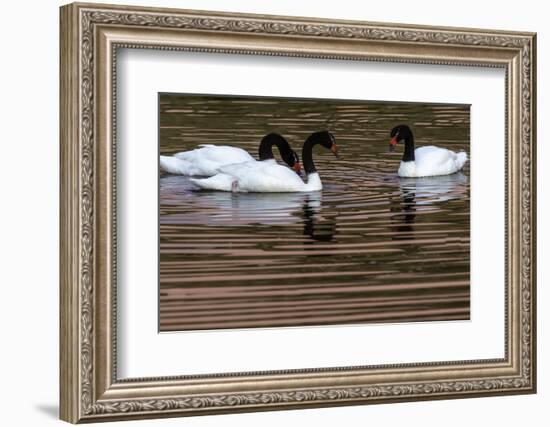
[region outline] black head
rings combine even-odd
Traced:
[[[301,170],[301,166],[298,155],[291,148],[287,140],[281,135],[277,133],[270,133],[265,136],[262,139],[259,150],[259,154],[260,160],[266,160],[274,158],[271,147],[274,145],[278,147],[282,160],[289,166],[299,174]]]
[[[281,147],[286,147],[290,148],[289,144],[283,136],[277,133],[272,132],[264,136],[261,141],[259,148],[259,156],[260,160],[265,160],[269,159],[274,158],[272,150],[272,146],[275,145],[281,150]]]
[[[294,151],[294,150],[290,149],[287,151],[281,152],[281,156],[283,161],[297,173],[300,174],[301,170],[301,165],[298,154]]]
[[[321,131],[313,133],[308,139],[311,139],[313,143],[319,144],[328,149],[338,158],[337,148],[334,135],[327,130],[323,130],[325,131]]]
[[[390,133],[391,138],[389,148],[390,151],[394,151],[396,144],[402,140],[412,139],[412,132],[410,128],[406,124],[402,124],[393,128]]]

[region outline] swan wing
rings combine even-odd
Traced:
[[[429,176],[442,175],[454,173],[461,169],[467,158],[466,153],[456,153],[447,149],[434,146],[426,146],[415,149],[416,169],[417,176]]]
[[[219,171],[224,174],[231,176],[238,182],[237,187],[238,191],[253,192],[286,192],[299,191],[304,186],[304,182],[296,173],[285,166],[278,165],[273,159],[268,161],[250,162],[228,165],[220,168]]]
[[[167,172],[192,176],[213,176],[218,172],[218,168],[227,164],[238,163],[249,161],[255,162],[255,159],[246,151],[241,148],[226,146],[205,145],[193,150],[178,153],[171,157],[161,156],[161,168]]]
[[[415,156],[417,163],[441,164],[448,160],[456,155],[455,153],[447,149],[434,146],[423,146],[425,147],[420,147],[415,150]]]
[[[217,174],[210,177],[199,179],[195,178],[191,178],[190,181],[197,186],[202,189],[207,190],[228,191],[232,191],[233,187],[234,178],[230,175],[222,173]]]
[[[164,171],[171,174],[189,175],[190,170],[190,166],[189,162],[184,161],[172,156],[162,156],[161,154],[159,161],[160,168]]]
[[[206,162],[216,163],[220,166],[230,164],[256,160],[245,150],[237,147],[208,145],[204,145],[200,148],[175,154],[175,157],[184,160],[195,163]]]
[[[202,189],[224,191],[249,191],[242,188],[239,184],[241,180],[245,182],[252,177],[256,176],[261,168],[262,162],[254,161],[241,162],[218,167],[216,173],[209,178],[199,179],[190,179],[193,183]]]
[[[276,164],[274,160],[270,159],[265,161],[256,161],[256,160],[234,163],[223,165],[218,168],[219,172],[234,176],[235,177],[243,176],[246,174],[250,174],[262,170],[266,164]]]

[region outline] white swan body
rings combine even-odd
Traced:
[[[415,160],[411,161],[401,161],[397,174],[401,177],[421,177],[445,175],[456,173],[462,169],[468,158],[466,152],[459,152],[457,153],[447,149],[434,146],[425,146],[414,149],[414,156]]]
[[[322,184],[318,173],[309,174],[306,183],[292,170],[284,166],[279,165],[272,159],[268,160],[245,162],[223,166],[218,169],[218,173],[208,178],[200,179],[190,179],[193,183],[202,189],[209,190],[241,192],[308,192],[322,190]]]
[[[434,146],[425,146],[414,149],[414,136],[409,126],[403,124],[394,127],[389,134],[391,138],[389,147],[390,151],[394,151],[399,141],[404,141],[405,148],[398,172],[399,177],[412,177],[410,178],[447,175],[455,173],[462,169],[468,158],[467,154],[463,152],[456,153],[447,149]]]
[[[209,178],[199,179],[190,179],[193,183],[202,189],[223,191],[244,192],[307,192],[318,191],[322,189],[322,183],[320,177],[315,168],[312,156],[312,149],[317,143],[330,150],[337,157],[336,143],[333,135],[328,131],[313,132],[305,141],[302,150],[302,158],[307,176],[307,182],[303,181],[296,173],[285,167],[277,164],[274,159],[244,162],[220,167],[217,174]]]
[[[240,148],[228,146],[218,146],[206,144],[196,149],[178,153],[173,156],[160,156],[160,165],[161,169],[168,173],[191,176],[212,176],[218,173],[219,168],[231,164],[257,161],[245,150]]]

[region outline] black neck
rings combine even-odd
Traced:
[[[281,155],[286,154],[291,150],[290,146],[286,140],[281,136],[277,134],[270,134],[265,137],[262,140],[259,147],[259,159],[264,160],[273,159],[274,155],[272,149],[273,145],[277,146],[277,147]]]
[[[302,161],[306,174],[311,174],[317,172],[313,161],[312,153],[314,145],[318,144],[320,142],[311,136],[306,139],[306,140],[303,146],[302,155]]]
[[[265,138],[261,141],[259,148],[259,158],[260,160],[264,160],[273,159],[274,155],[272,149],[274,143],[273,139]]]
[[[415,153],[414,142],[414,138],[412,134],[408,135],[404,138],[405,142],[405,148],[402,160],[404,162],[415,161],[415,156],[414,151]]]

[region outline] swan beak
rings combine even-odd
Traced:
[[[396,136],[392,138],[389,144],[389,152],[391,152],[395,151],[395,149],[397,142],[397,136]]]
[[[331,147],[331,151],[338,160],[340,157],[337,151],[337,148],[336,144],[333,143]]]
[[[296,162],[293,167],[293,170],[299,175],[301,175],[301,164],[300,162]]]

